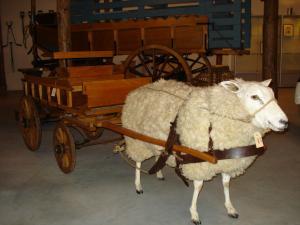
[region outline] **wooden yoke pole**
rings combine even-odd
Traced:
[[[57,10],[58,30],[58,39],[59,51],[63,52],[67,52],[71,51],[71,30],[70,11],[70,0],[57,0]],[[67,67],[67,61],[63,60],[59,60],[60,67]]]
[[[263,69],[263,80],[272,78],[272,87],[275,94],[276,98],[278,97],[278,81],[277,77],[278,73],[277,72],[278,42],[278,0],[264,0],[264,8],[263,31]]]
[[[143,141],[148,143],[153,144],[160,146],[165,147],[166,143],[165,141],[150,137],[146,135],[141,134],[131,130],[112,123],[107,121],[103,121],[105,122],[102,122],[102,127],[109,129],[116,132],[135,139]],[[173,151],[181,152],[184,153],[189,154],[195,157],[206,161],[215,164],[217,163],[217,159],[213,156],[207,153],[198,151],[184,146],[178,145],[174,145],[173,147]]]

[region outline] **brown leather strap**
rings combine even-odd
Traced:
[[[213,150],[213,146],[214,144],[210,134],[212,130],[212,126],[210,123],[209,132],[209,138],[208,149],[209,149],[208,153],[214,156],[219,160],[230,159],[236,159],[251,156],[258,156],[262,155],[265,151],[265,147],[258,148],[254,145],[229,149],[222,150]],[[149,174],[153,174],[157,172],[163,168],[166,164],[166,162],[172,153],[172,149],[175,144],[180,144],[179,137],[180,136],[176,133],[177,115],[175,119],[171,124],[170,132],[169,133],[164,152],[162,153],[157,161],[148,172]],[[204,161],[191,155],[183,155],[180,153],[176,153],[176,162],[175,173],[179,176],[186,186],[190,186],[189,185],[186,178],[182,174],[180,167],[183,164],[204,162]]]
[[[224,151],[218,150],[212,150],[207,153],[214,155],[218,160],[233,159],[237,159],[245,157],[254,156],[258,156],[262,155],[266,151],[266,147],[256,148],[255,144],[250,146],[240,147],[230,149],[222,150]],[[190,155],[181,155],[181,159],[183,159],[179,162],[182,164],[195,163],[204,162],[204,161],[198,158],[196,158]]]
[[[176,117],[173,123],[172,121],[168,137],[166,142],[165,151],[161,154],[156,162],[148,172],[149,174],[153,174],[157,172],[163,168],[166,164],[166,162],[168,159],[171,154],[172,156],[172,151],[174,144],[178,144],[179,142],[179,136],[176,132],[177,116]]]

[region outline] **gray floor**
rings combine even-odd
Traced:
[[[170,224],[175,225],[191,224],[189,210],[192,193],[192,188],[186,188],[171,169],[165,169],[166,181],[158,181],[155,177],[146,175],[142,176],[144,195],[136,195],[133,183],[134,171],[119,156],[112,153],[112,144],[90,147],[78,152],[76,169],[72,174],[66,175],[60,172],[56,165],[52,151],[52,137],[53,125],[46,125],[43,129],[43,138],[40,150],[34,153],[27,150],[23,142],[13,115],[14,109],[17,108],[19,95],[15,94],[0,97],[1,102],[0,115],[0,156],[0,225],[79,225],[83,224],[92,225],[120,225],[146,225]],[[254,165],[242,176],[232,181],[231,186],[232,200],[240,215],[239,219],[232,219],[227,216],[223,204],[223,194],[220,176],[205,184],[199,198],[198,206],[202,224],[207,225],[300,225],[300,205],[300,109],[293,104],[293,89],[282,89],[280,101],[290,120],[289,133],[268,135],[265,139],[268,149],[267,153],[256,161]]]

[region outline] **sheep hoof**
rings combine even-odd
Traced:
[[[232,214],[228,214],[229,217],[236,219],[240,216],[239,215],[238,213],[234,213]]]
[[[163,177],[158,177],[157,179],[160,181],[164,181],[166,179]]]
[[[136,190],[136,193],[140,195],[141,194],[143,194],[143,190]]]
[[[201,223],[201,221],[197,220],[192,220],[192,223],[196,225],[200,225]]]

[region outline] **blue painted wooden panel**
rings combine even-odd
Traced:
[[[186,15],[207,15],[209,19],[209,49],[220,48],[242,49],[250,47],[251,13],[251,0],[158,0],[114,0],[105,3],[94,0],[71,0],[71,17],[72,23],[93,22],[116,20],[149,18],[173,16]],[[184,4],[191,4],[185,7]],[[179,4],[177,6],[173,4]]]

